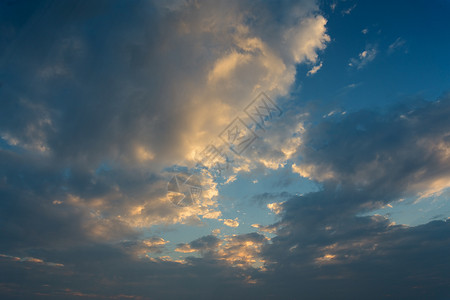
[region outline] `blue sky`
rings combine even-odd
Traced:
[[[0,299],[449,299],[450,201],[450,2],[446,0],[424,1],[139,1],[12,1],[0,2]]]

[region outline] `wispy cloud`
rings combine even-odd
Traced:
[[[403,38],[399,37],[393,42],[393,43],[389,45],[388,50],[388,54],[390,54],[394,53],[394,52],[405,48],[406,41]],[[407,51],[406,49],[405,51]]]
[[[315,66],[310,70],[307,72],[307,76],[309,76],[313,75],[319,71],[322,67],[322,66],[323,65],[321,61],[320,64]]]
[[[345,9],[341,11],[342,15],[348,15],[356,8],[357,4],[355,2],[355,4],[346,9]]]
[[[356,67],[357,69],[361,69],[365,67],[368,63],[374,60],[378,52],[377,51],[376,47],[367,46],[365,50],[360,53],[357,58],[351,58],[349,64],[350,67]]]
[[[2,254],[0,254],[0,259],[5,259],[16,262],[27,262],[37,264],[54,267],[64,267],[64,265],[60,263],[57,263],[45,261],[42,259],[37,258],[33,257],[24,257],[22,258],[8,255]]]

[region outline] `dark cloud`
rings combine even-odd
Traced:
[[[438,102],[429,103],[420,108],[396,111],[391,114],[356,113],[332,124],[320,124],[306,140],[311,146],[298,149],[304,160],[297,162],[317,165],[333,172],[333,176],[325,180],[321,191],[293,197],[283,204],[283,218],[277,225],[277,235],[269,243],[264,236],[256,233],[233,236],[225,240],[211,235],[189,242],[189,248],[201,253],[203,257],[189,257],[184,264],[158,259],[141,259],[138,254],[162,251],[163,242],[156,237],[147,243],[133,241],[110,244],[67,245],[68,248],[52,249],[34,244],[33,250],[20,250],[24,255],[63,265],[59,267],[30,261],[16,261],[10,257],[2,256],[2,293],[13,299],[39,298],[69,299],[77,294],[96,298],[109,297],[113,299],[127,296],[175,299],[182,293],[186,299],[230,298],[269,299],[289,299],[293,298],[316,299],[344,299],[353,298],[376,299],[445,299],[450,296],[448,271],[450,264],[448,253],[450,246],[450,221],[435,221],[415,227],[392,224],[390,220],[380,216],[358,217],[359,213],[397,199],[406,193],[410,195],[422,191],[415,188],[421,181],[430,182],[446,176],[447,166],[437,164],[445,159],[442,147],[436,146],[447,142],[447,120],[444,116],[450,103],[445,97]],[[54,171],[43,168],[38,170],[42,182],[28,188],[18,175],[15,184],[25,190],[35,190],[43,195],[53,186],[44,184]],[[384,176],[369,173],[361,167],[374,160]],[[339,157],[354,148],[364,150],[362,154],[356,151],[348,165],[341,162]],[[11,170],[6,161],[17,165],[13,158],[16,154],[8,152],[9,159],[3,160],[4,170]],[[19,244],[8,242],[13,247],[1,249],[8,255],[18,255],[11,252],[19,249]],[[265,201],[285,194],[264,194],[255,198]],[[359,124],[376,137],[373,141],[358,129]],[[390,132],[403,133],[400,139],[390,138]],[[354,180],[358,167],[363,169],[359,181]],[[36,227],[47,235],[53,232],[49,229]],[[265,261],[264,271],[254,264]],[[408,166],[413,157],[415,161],[414,167]],[[420,176],[410,175],[420,169]],[[346,133],[355,127],[353,136]],[[24,234],[18,241],[27,240]],[[427,167],[438,167],[434,172]],[[379,159],[389,156],[396,159]],[[5,242],[12,238],[1,237]],[[431,143],[415,143],[423,140]]]
[[[8,34],[1,38],[0,107],[0,145],[5,152],[4,160],[15,153],[17,160],[26,161],[30,164],[21,176],[11,165],[4,175],[15,194],[14,180],[23,175],[23,184],[28,185],[27,200],[36,197],[51,206],[51,211],[66,210],[83,216],[73,225],[99,235],[129,234],[131,227],[147,227],[158,223],[199,222],[199,215],[210,211],[204,207],[214,204],[211,200],[200,209],[190,211],[178,209],[165,200],[167,174],[161,174],[161,170],[186,159],[197,148],[202,148],[218,133],[244,99],[250,99],[249,86],[274,85],[275,94],[280,94],[279,88],[286,92],[287,86],[294,74],[292,53],[286,53],[287,48],[312,60],[317,50],[325,47],[325,23],[323,18],[314,18],[309,14],[318,10],[314,1],[288,2],[281,13],[287,18],[273,18],[270,3],[258,6],[251,2],[226,1],[216,5],[211,3],[146,1],[129,3],[125,1],[49,1],[18,1],[9,5],[1,4],[1,30]],[[307,36],[311,46],[296,52],[287,41],[285,47],[279,47],[281,34],[269,36],[263,28],[268,26],[274,31],[282,32],[295,27],[316,30]],[[219,65],[236,56],[246,54],[253,63],[230,74]],[[256,6],[268,23],[253,20]],[[228,86],[221,84],[224,75],[229,82]],[[300,19],[311,20],[308,24],[299,24]],[[288,8],[293,6],[299,8],[291,13]],[[8,203],[12,202],[13,194],[8,194]]]
[[[435,192],[448,186],[450,167],[448,151],[450,100],[450,96],[444,96],[438,102],[424,103],[420,106],[396,108],[388,113],[383,114],[367,111],[352,113],[339,122],[323,122],[317,126],[310,129],[305,137],[305,142],[297,153],[303,158],[299,166],[300,173],[313,179],[323,181],[345,191],[349,188],[364,193],[365,203],[376,202],[384,203],[392,201],[394,196]]]
[[[305,299],[344,299],[353,298],[376,299],[444,299],[450,296],[448,285],[450,279],[446,271],[450,262],[446,254],[450,248],[449,221],[436,221],[416,227],[396,225],[383,216],[357,217],[359,213],[374,209],[405,196],[421,197],[422,193],[437,192],[448,187],[450,171],[448,144],[450,97],[444,96],[439,101],[428,103],[416,108],[406,107],[396,108],[385,114],[364,111],[350,114],[339,121],[322,123],[307,131],[304,144],[298,151],[302,158],[299,163],[300,173],[323,182],[323,190],[293,198],[283,204],[283,218],[278,224],[277,237],[272,239],[272,244],[265,246],[263,253],[269,264],[271,272],[267,280],[275,285],[269,287],[288,298],[301,293]]]
[[[213,249],[217,247],[219,243],[219,239],[216,237],[212,235],[208,235],[200,238],[189,243],[189,244],[192,249],[201,250],[203,251]]]

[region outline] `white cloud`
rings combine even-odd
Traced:
[[[307,72],[307,76],[310,76],[316,73],[321,69],[323,64],[322,63],[321,61],[320,64],[315,66],[310,70]]]
[[[276,214],[281,214],[281,213],[283,210],[283,205],[282,207],[283,202],[279,203],[274,202],[276,203],[271,203],[267,204],[267,207]]]
[[[291,46],[290,47],[295,62],[298,63],[302,62],[306,60],[314,63],[317,61],[318,55],[317,51],[325,49],[326,45],[330,40],[330,38],[326,33],[326,26],[327,21],[323,16],[320,15],[302,20],[297,27],[294,27],[288,30],[285,35],[285,39],[290,42]]]
[[[239,221],[238,223],[237,217],[235,220],[231,219],[223,219],[224,226],[225,225],[230,227],[234,227],[234,228],[239,226]]]

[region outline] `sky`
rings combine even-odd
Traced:
[[[450,2],[446,0],[391,1],[317,0],[282,1],[238,0],[221,1],[5,0],[0,2],[0,299],[435,299],[450,300]]]

